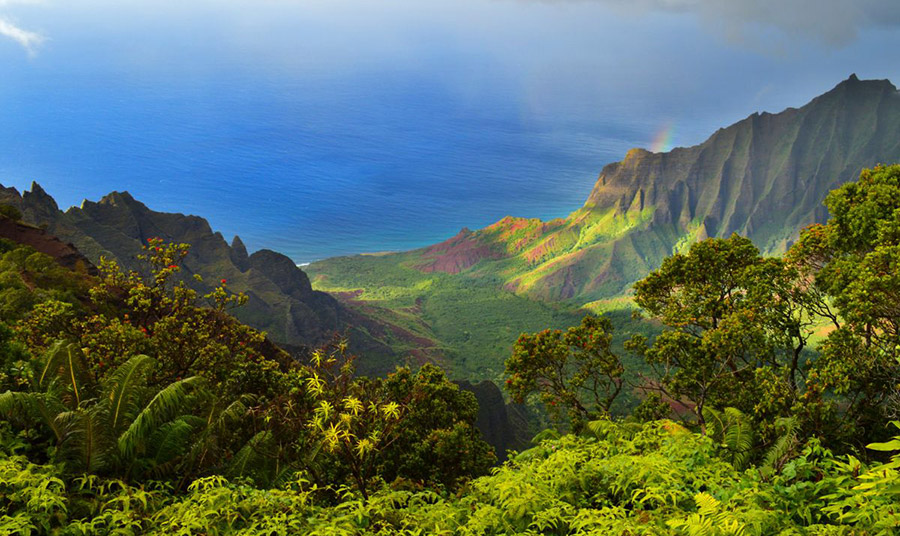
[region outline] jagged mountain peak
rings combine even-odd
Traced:
[[[30,190],[23,192],[22,197],[37,205],[42,209],[47,210],[58,210],[58,206],[55,200],[42,188],[38,182],[34,181],[30,185]]]
[[[226,279],[230,290],[244,292],[249,296],[249,303],[233,312],[240,320],[269,334],[273,340],[295,349],[317,345],[329,339],[333,333],[348,330],[356,348],[371,352],[379,361],[393,354],[388,348],[359,330],[351,330],[349,319],[355,316],[328,294],[312,291],[308,276],[286,256],[265,249],[249,255],[242,241],[236,236],[230,247],[221,234],[213,231],[206,220],[197,216],[153,211],[126,191],[110,193],[96,202],[87,201],[62,213],[54,201],[39,185],[21,197],[15,190],[0,187],[0,203],[8,203],[19,208],[29,223],[46,226],[49,232],[74,245],[94,263],[101,257],[113,258],[125,269],[140,269],[136,260],[148,238],[159,237],[168,241],[189,243],[191,248],[183,263],[183,281],[203,293],[208,292],[219,280]],[[373,362],[370,369],[361,364],[367,371],[383,372],[384,362]],[[201,275],[205,283],[194,280],[193,274]]]
[[[585,204],[564,220],[549,222],[508,217],[486,228],[419,251],[421,261],[409,264],[424,271],[466,272],[503,275],[506,288],[540,298],[590,300],[619,295],[669,255],[700,239],[737,233],[750,237],[767,254],[785,251],[804,226],[827,219],[822,203],[829,190],[857,177],[862,168],[900,160],[900,94],[890,80],[862,80],[852,75],[799,108],[788,108],[778,113],[754,112],[734,124],[721,128],[700,144],[657,153],[641,148],[630,149],[621,161],[604,165]]]
[[[118,206],[120,205],[129,206],[137,209],[148,210],[145,204],[138,201],[127,191],[114,191],[104,196],[103,196],[97,204],[106,205]]]

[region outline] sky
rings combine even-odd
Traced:
[[[108,0],[0,0],[0,147],[0,183],[23,189],[36,179],[65,207],[126,188],[154,209],[202,214],[227,235],[241,234],[250,247],[278,247],[299,261],[361,249],[394,249],[419,246],[454,233],[460,226],[484,226],[504,215],[562,217],[584,200],[602,166],[619,159],[633,145],[659,151],[699,143],[715,131],[756,111],[776,112],[806,103],[851,75],[900,81],[900,3],[896,0],[407,0]],[[385,221],[381,240],[334,249],[325,230],[316,233],[317,245],[303,245],[293,236],[328,214],[342,199],[351,199],[366,219],[362,228],[346,220],[348,236]],[[420,234],[403,232],[410,222],[392,216],[405,205],[425,203],[416,192],[447,197]],[[228,176],[228,170],[252,160],[243,173],[281,174],[280,191],[264,195]],[[239,209],[242,202],[255,198],[272,203],[273,216]],[[247,151],[242,161],[228,154],[227,136],[234,136],[236,150]],[[503,195],[509,184],[518,184],[518,195]],[[288,216],[292,205],[310,215]],[[269,166],[283,152],[291,157]],[[514,182],[521,169],[529,178]]]

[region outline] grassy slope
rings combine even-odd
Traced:
[[[448,368],[454,377],[477,380],[488,379],[497,380],[502,376],[503,364],[519,334],[547,328],[563,328],[578,323],[584,314],[579,308],[564,304],[545,304],[499,289],[498,281],[490,278],[441,273],[425,273],[407,266],[403,261],[414,259],[406,253],[386,256],[362,256],[335,258],[315,263],[306,268],[316,289],[330,292],[367,314],[415,335],[417,339],[395,335],[400,330],[386,331],[387,341],[413,360],[435,359]]]
[[[900,153],[900,104],[895,87],[887,81],[862,81],[852,77],[799,109],[791,108],[777,114],[754,114],[717,132],[701,144],[664,153],[633,149],[622,161],[605,167],[585,205],[565,218],[548,221],[508,217],[478,231],[465,231],[440,244],[414,251],[377,257],[358,256],[324,261],[309,267],[318,289],[357,291],[355,306],[380,307],[384,316],[413,328],[433,342],[432,354],[443,358],[456,375],[495,379],[518,332],[575,324],[582,308],[609,311],[628,310],[631,284],[658,267],[665,257],[709,236],[728,237],[733,231],[750,237],[766,253],[781,253],[801,226],[823,218],[822,201],[828,191],[879,161],[894,161]],[[617,323],[623,327],[628,313],[615,313]],[[640,323],[627,328],[646,331]]]
[[[603,313],[610,317],[616,327],[614,343],[632,377],[649,372],[641,361],[625,354],[621,346],[632,333],[653,334],[657,328],[645,321],[632,319],[633,304],[629,298],[593,302],[582,308],[570,302],[540,302],[502,289],[502,279],[480,273],[480,264],[463,274],[426,273],[412,267],[421,262],[420,253],[408,252],[385,255],[364,255],[328,259],[305,267],[315,289],[332,293],[364,314],[395,327],[381,332],[381,339],[411,361],[434,360],[446,367],[453,378],[502,381],[505,359],[510,355],[513,343],[521,332],[535,332],[547,328],[562,329],[578,324],[586,312]],[[620,410],[636,403],[632,395],[621,399]]]

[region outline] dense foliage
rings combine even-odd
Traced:
[[[622,390],[624,369],[619,357],[611,350],[612,328],[609,319],[590,315],[584,318],[580,325],[565,330],[545,330],[535,334],[522,334],[515,343],[512,355],[506,362],[507,373],[511,376],[506,380],[506,388],[515,401],[521,403],[530,392],[538,392],[543,402],[556,414],[565,412],[577,429],[585,421],[596,417],[609,416],[611,406]]]
[[[381,488],[367,498],[345,489],[337,504],[322,503],[319,489],[302,478],[293,479],[278,489],[265,490],[213,476],[194,481],[184,494],[172,495],[165,487],[135,487],[119,481],[84,477],[66,482],[53,467],[34,465],[19,455],[0,457],[0,498],[7,514],[0,516],[0,532],[28,534],[208,534],[413,535],[590,534],[781,535],[893,534],[900,526],[896,505],[900,495],[900,456],[888,463],[869,466],[852,457],[836,456],[812,439],[778,474],[767,478],[758,470],[740,471],[720,456],[721,448],[708,437],[692,433],[669,420],[641,425],[618,425],[605,420],[591,423],[586,434],[545,441],[496,470],[493,475],[474,480],[463,494],[447,495],[436,492]],[[900,438],[889,443],[872,445],[877,449],[898,450]],[[17,447],[7,439],[5,445],[7,452]]]
[[[100,279],[67,271],[26,246],[0,241],[0,414],[0,534],[420,534],[497,535],[505,534],[886,535],[900,532],[900,421],[896,421],[900,380],[900,278],[900,166],[877,167],[828,196],[831,221],[808,229],[784,258],[764,258],[750,241],[739,236],[704,240],[671,257],[635,287],[635,302],[664,329],[655,339],[636,335],[627,346],[656,371],[631,377],[614,349],[611,322],[589,315],[576,327],[522,334],[507,362],[509,392],[515,399],[537,398],[569,422],[573,434],[543,431],[533,445],[483,477],[496,458],[474,428],[478,408],[473,395],[459,390],[435,365],[400,369],[380,379],[357,376],[354,356],[340,337],[306,355],[290,356],[227,314],[246,299],[229,291],[225,279],[204,297],[185,287],[180,263],[188,247],[151,238],[145,247],[146,272],[124,273],[111,263],[102,263]],[[627,420],[612,421],[609,413],[617,396],[628,389],[646,398]]]
[[[755,428],[754,440],[738,449],[742,459],[761,459],[766,448],[777,444],[786,449],[785,455],[804,438],[816,437],[836,451],[865,453],[864,444],[887,437],[886,422],[897,415],[900,378],[900,299],[900,165],[863,171],[858,182],[846,184],[829,195],[826,204],[833,216],[826,224],[809,227],[784,258],[764,257],[750,240],[739,236],[706,239],[666,259],[659,268],[634,285],[634,299],[644,314],[664,327],[660,335],[652,339],[636,334],[626,347],[641,356],[654,372],[631,382],[631,388],[648,395],[635,416],[644,419],[674,414],[705,432],[710,419],[718,423],[745,421]],[[536,392],[550,405],[562,404],[576,413],[579,407],[603,408],[595,394],[567,385],[568,377],[583,383],[572,364],[581,351],[574,327],[565,337],[559,330],[522,335],[507,363],[507,390],[517,399]],[[586,374],[595,385],[613,385],[613,377],[604,369]],[[610,367],[618,362],[610,352],[605,359]]]
[[[55,464],[63,475],[91,474],[136,483],[159,481],[180,491],[196,478],[213,475],[247,478],[259,485],[274,486],[300,474],[324,488],[347,484],[363,494],[383,480],[409,480],[415,485],[455,487],[488,469],[495,459],[474,426],[478,408],[473,394],[461,391],[438,369],[429,365],[415,372],[402,368],[384,379],[356,377],[353,357],[342,339],[295,359],[269,342],[264,335],[235,321],[227,312],[247,299],[229,292],[224,278],[209,294],[200,297],[183,282],[180,263],[189,247],[150,238],[144,247],[145,272],[123,272],[112,262],[101,262],[101,277],[94,279],[63,270],[52,259],[25,246],[4,242],[0,294],[10,306],[0,325],[0,411],[19,436],[27,439],[25,452],[34,462]]]

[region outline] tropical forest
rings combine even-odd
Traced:
[[[894,534],[900,518],[900,331],[896,309],[900,292],[900,166],[876,166],[827,195],[828,221],[807,227],[783,256],[763,256],[753,242],[739,235],[697,241],[634,284],[634,315],[654,328],[627,334],[623,345],[614,344],[614,324],[602,315],[588,314],[575,326],[520,334],[505,362],[505,391],[513,401],[543,406],[551,424],[501,464],[476,427],[477,401],[435,365],[401,366],[381,377],[358,374],[353,346],[341,335],[301,355],[289,353],[231,315],[249,300],[223,279],[203,283],[211,289],[202,294],[185,284],[182,265],[192,246],[151,236],[142,246],[133,271],[105,258],[96,268],[76,253],[48,255],[46,231],[22,222],[19,209],[5,204],[1,225],[16,228],[2,242],[2,282],[0,478],[0,531],[9,534],[802,534]],[[610,412],[626,393],[639,400],[627,414]],[[640,371],[628,371],[627,362],[642,361]]]
[[[81,0],[0,0],[0,536],[900,536],[900,89],[900,4],[895,0],[377,0]]]

